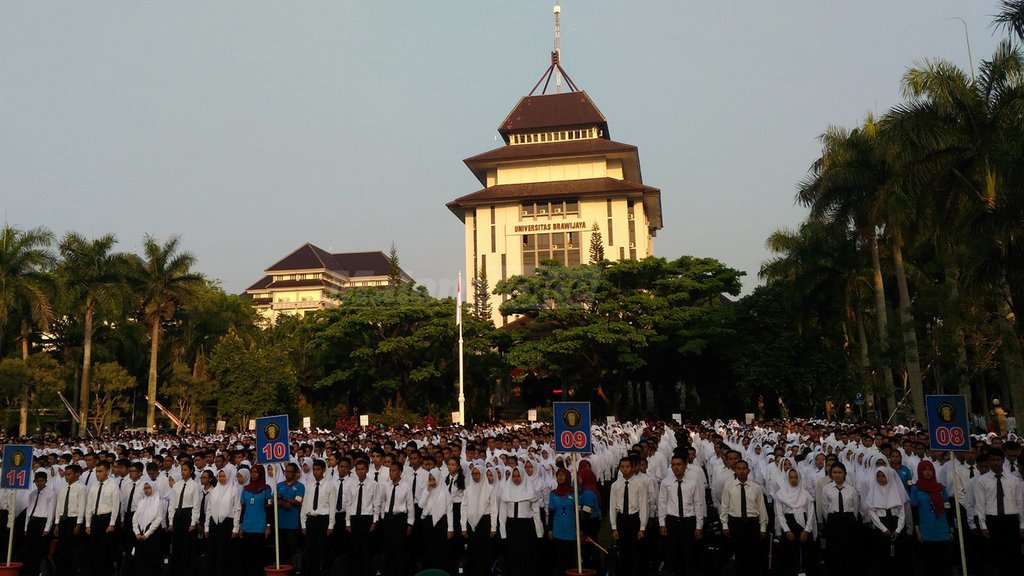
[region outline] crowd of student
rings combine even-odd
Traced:
[[[579,521],[584,566],[626,576],[654,574],[719,574],[723,566],[733,566],[736,574],[952,574],[959,564],[958,527],[962,521],[969,574],[1019,574],[1024,526],[1024,458],[1017,437],[976,436],[971,450],[956,454],[926,450],[927,435],[905,428],[790,420],[749,426],[718,421],[687,425],[640,422],[593,427],[594,453],[579,459],[553,452],[551,426],[507,424],[473,428],[373,429],[348,433],[292,432],[292,461],[263,467],[256,463],[253,437],[241,434],[116,436],[68,441],[41,438],[34,446],[34,490],[0,492],[0,526],[15,530],[14,556],[26,564],[23,574],[87,575],[184,573],[256,575],[275,560],[274,540],[282,562],[304,575],[407,575],[426,568],[472,575],[562,574],[576,566],[576,530]],[[575,491],[570,469],[578,471]]]

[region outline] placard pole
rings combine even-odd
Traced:
[[[967,567],[964,538],[964,529],[960,506],[959,491],[959,476],[956,470],[957,463],[954,455],[953,462],[953,469],[952,471],[954,483],[954,503],[956,510],[957,529],[960,551],[962,574],[967,575]]]
[[[578,475],[579,455],[573,455],[572,476],[574,500],[576,535],[577,574],[582,574],[581,528],[580,523],[579,504]]]
[[[281,566],[280,561],[279,534],[278,504],[277,499],[277,482],[276,478],[273,478],[271,484],[273,496],[273,508],[274,530],[274,538],[275,560],[276,568],[279,570]],[[268,467],[275,465],[273,464],[268,464]]]
[[[17,497],[12,498],[12,509],[9,511],[8,524],[7,528],[9,533],[9,538],[7,550],[6,567],[11,565],[13,546],[14,533],[15,531],[13,526],[15,517],[16,503]]]

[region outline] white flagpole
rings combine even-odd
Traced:
[[[465,406],[464,383],[463,339],[463,332],[461,312],[462,306],[461,277],[461,270],[458,277],[457,296],[457,306],[456,317],[459,330],[459,386],[458,401],[460,425],[465,427],[466,421]]]

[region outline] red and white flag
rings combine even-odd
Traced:
[[[457,288],[456,311],[456,325],[459,326],[461,325],[461,313],[462,303],[461,280],[461,270],[458,275]]]

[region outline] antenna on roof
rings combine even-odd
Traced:
[[[545,95],[552,78],[555,77],[555,87],[556,93],[561,93],[562,79],[564,78],[567,86],[572,93],[580,90],[578,88],[560,65],[560,14],[561,10],[560,6],[556,4],[553,9],[555,24],[555,30],[554,49],[551,53],[551,63],[528,95],[532,96],[543,82],[544,86],[540,93]]]
[[[560,6],[556,4],[553,9],[555,29],[554,44],[554,50],[552,54],[552,62],[556,67],[555,73],[556,85],[556,93],[561,93],[561,72],[556,68],[559,68],[560,54]]]

